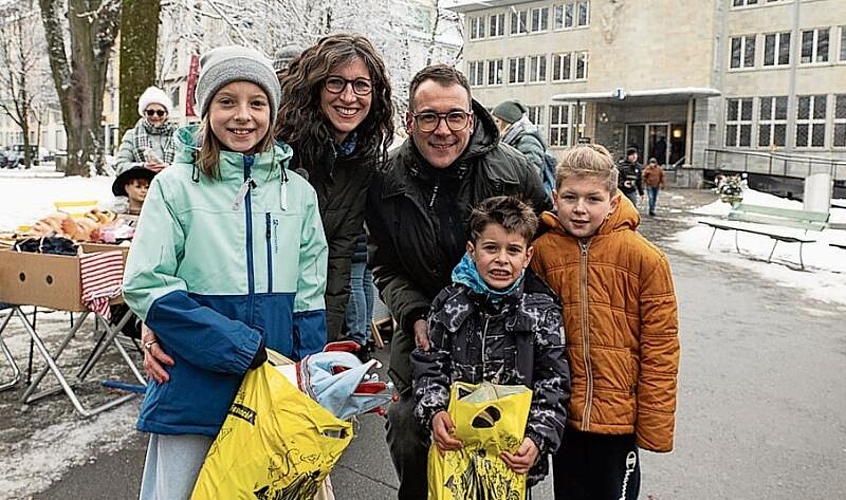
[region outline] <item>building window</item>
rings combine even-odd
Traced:
[[[569,53],[552,54],[552,75],[551,79],[554,81],[564,81],[572,79],[571,70],[572,63],[571,65],[572,54]]]
[[[727,99],[727,111],[726,124],[725,145],[736,147],[747,147],[751,146],[752,115],[752,98],[739,98],[735,99]]]
[[[543,123],[544,125],[543,114],[544,106],[527,106],[527,110],[526,115],[531,122],[540,129],[542,134],[544,130]]]
[[[521,57],[519,58],[509,58],[509,77],[508,82],[509,84],[522,83],[526,83],[526,58]]]
[[[470,17],[470,34],[469,38],[472,40],[483,38],[485,34],[485,17]]]
[[[493,14],[489,16],[489,36],[494,37],[505,36],[505,13],[500,13],[498,14]]]
[[[501,85],[503,82],[503,70],[504,62],[501,58],[496,60],[491,60],[487,61],[488,78],[487,85]]]
[[[829,28],[819,29],[804,31],[802,33],[801,55],[800,63],[805,64],[827,62],[829,57]]]
[[[786,146],[786,136],[787,120],[788,100],[786,96],[778,96],[774,97],[760,97],[758,145],[761,147]]]
[[[769,34],[765,35],[764,59],[763,66],[781,66],[790,64],[790,32]]]
[[[547,31],[549,22],[549,7],[542,7],[540,8],[534,8],[530,10],[530,32],[534,33]]]
[[[755,35],[747,35],[749,36],[731,37],[731,49],[730,68],[749,68],[754,67],[755,61],[755,43],[756,39]]]
[[[553,5],[553,29],[557,30],[588,26],[589,24],[589,1],[578,1],[574,2],[558,3]]]
[[[835,101],[834,118],[834,130],[832,143],[833,147],[846,147],[846,94],[839,94],[834,96]]]
[[[826,105],[826,95],[807,95],[803,96],[798,96],[797,109],[796,128],[795,147],[823,147],[825,139]]]
[[[529,56],[529,82],[542,82],[546,81],[546,68],[547,62],[546,55],[542,55],[538,56]]]
[[[569,146],[570,138],[570,109],[572,105],[552,105],[550,108],[550,116],[549,125],[550,131],[549,146],[565,147]]]
[[[839,61],[846,61],[846,26],[841,26],[840,30]]]
[[[528,10],[516,11],[518,10],[512,10],[510,15],[511,19],[511,27],[510,32],[512,35],[517,34],[523,34],[527,33]]]
[[[575,80],[582,80],[587,78],[588,70],[588,51],[583,51],[581,52],[576,52],[575,55],[576,62],[575,71]]]
[[[733,0],[733,7],[737,7],[755,5],[759,4],[758,0]]]
[[[470,86],[480,86],[484,85],[485,75],[485,61],[470,61],[468,64],[468,78]]]

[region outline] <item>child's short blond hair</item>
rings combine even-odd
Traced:
[[[567,179],[581,179],[587,177],[595,178],[604,182],[610,194],[614,194],[617,186],[618,178],[618,171],[610,153],[604,146],[597,144],[581,144],[566,149],[561,160],[556,167],[556,192]]]

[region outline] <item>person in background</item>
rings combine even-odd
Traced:
[[[195,95],[202,124],[183,128],[175,135],[178,146],[174,166],[159,173],[152,182],[127,260],[123,284],[124,300],[157,336],[143,341],[144,351],[160,356],[167,353],[163,376],[151,376],[136,428],[151,433],[141,487],[141,499],[188,499],[210,445],[220,429],[246,371],[260,366],[266,358],[265,345],[295,361],[323,349],[325,342],[324,297],[328,249],[319,216],[316,193],[305,179],[288,169],[292,149],[274,139],[271,127],[281,99],[279,83],[269,60],[253,49],[232,46],[216,48],[203,55]]]
[[[643,199],[644,195],[644,190],[642,184],[642,166],[638,161],[638,153],[636,148],[631,147],[626,150],[626,157],[618,166],[619,177],[617,186],[620,190],[632,203],[636,207],[638,207],[638,201]]]
[[[655,217],[655,210],[659,191],[665,187],[665,173],[662,167],[658,162],[656,158],[652,157],[644,168],[642,174],[642,181],[646,188],[648,207],[648,214]]]
[[[548,455],[559,448],[566,418],[565,404],[569,395],[569,372],[563,346],[561,307],[555,295],[528,267],[532,257],[532,242],[538,225],[538,218],[528,205],[513,197],[498,196],[487,199],[473,210],[469,223],[470,233],[465,255],[452,272],[452,284],[443,289],[434,300],[428,318],[429,349],[416,348],[412,353],[416,405],[415,415],[422,426],[431,430],[433,442],[443,451],[459,449],[463,444],[450,434],[455,425],[448,412],[450,388],[457,381],[478,385],[484,381],[502,385],[523,385],[532,390],[532,401],[523,442],[512,452],[502,452],[501,459],[517,474],[529,474],[527,485],[529,489],[548,474]]]
[[[141,116],[136,125],[125,133],[115,160],[115,168],[117,175],[135,166],[142,166],[157,172],[161,170],[173,162],[175,147],[172,136],[177,126],[167,120],[173,105],[170,98],[166,95],[164,91],[156,87],[149,87],[140,95],[138,103],[138,111]]]
[[[282,80],[282,103],[276,128],[276,136],[293,147],[292,169],[304,172],[317,193],[320,212],[329,246],[329,263],[326,296],[328,341],[341,340],[350,291],[351,263],[357,240],[363,233],[367,191],[375,170],[386,161],[388,147],[393,139],[393,108],[389,78],[382,58],[367,38],[349,34],[336,34],[324,37],[291,62]]]
[[[513,147],[525,155],[542,179],[546,165],[545,153],[548,149],[540,131],[529,119],[525,114],[528,108],[517,100],[506,100],[495,107],[491,113],[501,135],[501,141]]]
[[[387,438],[393,463],[400,481],[398,499],[425,500],[428,489],[426,473],[429,436],[412,415],[415,403],[412,391],[411,351],[417,346],[425,350],[429,347],[426,318],[433,299],[451,280],[451,273],[464,254],[471,208],[490,196],[513,195],[526,199],[537,213],[552,205],[539,178],[529,166],[526,158],[514,149],[500,143],[498,131],[489,112],[472,97],[469,83],[462,73],[449,65],[433,65],[420,70],[411,81],[405,123],[410,139],[392,151],[387,168],[376,172],[369,193],[367,220],[369,262],[382,299],[399,325],[392,338],[389,373],[400,393],[397,401],[388,407]]]
[[[345,318],[347,334],[347,339],[355,341],[361,348],[356,353],[363,363],[370,359],[368,343],[370,336],[373,309],[374,305],[374,289],[372,273],[367,264],[367,237],[363,233],[356,241],[355,252],[352,257],[351,270],[350,295],[345,314]]]
[[[276,52],[273,65],[277,75],[281,80],[285,74],[291,61],[300,55],[303,51],[302,47],[295,45],[285,45]]]
[[[679,356],[678,308],[669,261],[663,253],[635,230],[641,219],[632,204],[617,192],[617,170],[608,150],[599,145],[581,145],[566,150],[558,167],[554,213],[544,213],[540,221],[549,229],[534,242],[533,270],[554,290],[562,302],[566,343],[571,373],[571,392],[562,447],[552,458],[555,500],[635,500],[640,490],[640,449],[666,453],[673,449]]]
[[[156,171],[140,166],[136,166],[123,171],[122,173],[118,175],[112,185],[112,192],[116,198],[115,207],[121,206],[120,210],[115,210],[119,215],[119,217],[133,224],[137,221],[148,192],[149,186],[153,178],[156,174]]]

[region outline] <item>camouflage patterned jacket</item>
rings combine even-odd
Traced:
[[[450,385],[455,381],[479,383],[485,380],[496,384],[525,385],[534,391],[526,432],[538,447],[541,455],[554,452],[560,444],[566,418],[566,406],[569,396],[569,368],[564,353],[561,308],[555,295],[531,270],[527,270],[522,284],[496,304],[462,284],[452,284],[443,289],[434,300],[428,319],[430,350],[415,349],[412,354],[415,396],[417,400],[415,416],[428,429],[432,417],[438,412],[447,409]],[[546,474],[546,467],[535,467],[528,478],[532,484]]]

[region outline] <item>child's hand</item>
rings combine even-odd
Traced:
[[[504,451],[500,456],[507,466],[515,472],[519,474],[526,474],[537,459],[539,454],[539,450],[536,444],[528,436],[514,454]]]
[[[439,411],[432,419],[432,435],[434,441],[442,455],[445,451],[456,450],[464,446],[462,442],[452,436],[455,428],[454,424],[449,414],[445,411]]]

